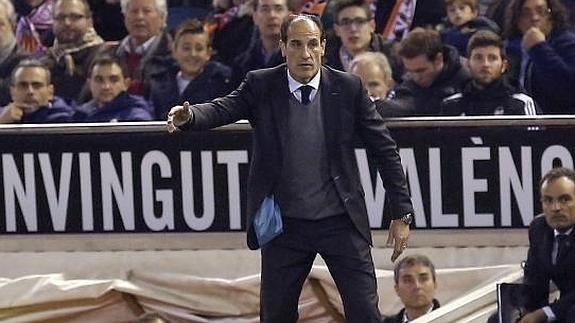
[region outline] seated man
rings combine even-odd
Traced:
[[[34,123],[65,122],[69,120],[73,113],[72,108],[67,105],[63,100],[53,95],[54,89],[51,83],[50,73],[46,66],[36,60],[22,60],[13,70],[11,77],[10,92],[12,101],[6,106],[0,108],[0,123]]]
[[[503,43],[500,37],[491,31],[482,30],[478,32],[471,37],[468,48],[468,65],[472,78],[464,87],[462,91],[446,98],[442,103],[441,110],[441,115],[537,115],[535,104],[532,98],[525,94],[521,93],[508,83],[503,74],[507,67],[507,60]]]
[[[109,56],[101,56],[94,59],[88,71],[88,82],[90,91],[93,99],[90,101],[78,107],[74,117],[74,121],[85,122],[101,122],[124,121],[145,121],[152,120],[151,108],[142,97],[131,95],[126,92],[130,83],[130,79],[126,77],[126,66],[117,58]]]
[[[19,52],[14,32],[15,28],[14,22],[16,17],[13,5],[10,0],[0,0],[0,106],[4,106],[10,102],[10,95],[9,91],[10,83],[10,77],[13,69],[25,56],[20,53]]]
[[[575,322],[575,202],[575,171],[565,168],[554,168],[545,174],[540,182],[540,193],[543,215],[535,217],[529,228],[529,247],[527,259],[524,271],[524,282],[527,291],[524,296],[527,300],[525,307],[529,313],[522,318],[520,323],[540,323],[547,322],[570,323]],[[560,291],[560,298],[552,303],[549,303],[549,288],[552,281]]]
[[[441,103],[443,99],[460,91],[469,78],[469,72],[461,63],[456,49],[450,46],[442,44],[438,32],[416,28],[408,33],[406,38],[401,41],[399,52],[405,71],[405,81],[391,90],[387,98],[403,110],[402,116],[439,116]]]
[[[87,76],[87,70],[92,60],[100,49],[103,41],[93,28],[92,13],[86,0],[55,0],[53,11],[53,31],[55,38],[54,44],[47,51],[46,55],[42,58],[42,62],[50,68],[56,95],[70,101],[79,101]]]
[[[386,39],[381,35],[375,33],[375,23],[372,11],[367,3],[361,0],[345,0],[336,2],[333,9],[334,23],[334,32],[337,37],[329,38],[326,47],[325,61],[327,65],[339,70],[350,71],[350,65],[353,58],[360,54],[367,52],[379,52],[384,54],[392,67],[394,80],[400,81],[402,72],[401,67],[396,57],[394,47],[396,43]]]
[[[383,53],[375,52],[367,52],[358,55],[351,61],[350,68],[350,72],[359,76],[367,90],[370,97],[373,101],[384,99],[386,96],[388,91],[394,84],[392,77],[392,70],[387,58]]]
[[[395,290],[405,307],[396,315],[385,319],[383,323],[399,323],[410,322],[440,307],[439,303],[434,297],[437,287],[435,268],[430,259],[423,255],[415,255],[411,256],[406,256],[397,263],[394,269]]]
[[[167,119],[167,114],[171,107],[185,101],[192,103],[202,103],[228,94],[231,90],[232,69],[218,62],[211,61],[212,51],[209,34],[204,29],[201,21],[194,19],[183,23],[176,30],[173,46],[173,56],[176,62],[172,68],[164,73],[154,76],[151,81],[151,92],[150,99],[154,107],[156,119]]]

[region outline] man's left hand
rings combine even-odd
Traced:
[[[520,323],[542,323],[547,322],[547,316],[543,310],[544,309],[539,309],[537,310],[529,313],[522,318],[519,322]]]
[[[402,253],[406,249],[410,231],[409,225],[399,219],[391,221],[388,234],[387,245],[394,247],[393,253],[391,257],[391,261],[394,262]]]

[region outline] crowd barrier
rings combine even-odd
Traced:
[[[250,126],[243,122],[204,132],[189,132],[168,135],[162,122],[142,123],[43,125],[0,125],[0,256],[3,260],[0,283],[0,319],[10,322],[53,320],[65,322],[98,320],[103,315],[122,315],[127,322],[144,311],[161,311],[177,321],[256,322],[258,253],[245,249],[244,230],[246,186],[250,145]],[[404,118],[388,120],[388,125],[397,142],[416,212],[408,253],[426,253],[442,271],[439,298],[445,308],[420,322],[481,322],[494,309],[495,283],[516,280],[520,275],[519,263],[526,255],[527,238],[526,227],[539,211],[537,187],[542,174],[555,165],[573,166],[574,145],[571,134],[575,122],[571,116],[498,117]],[[380,178],[370,166],[368,155],[358,141],[356,156],[375,240],[374,259],[378,272],[382,310],[388,315],[399,308],[389,275],[391,250],[384,249],[387,227],[384,189]],[[330,282],[320,268],[315,268],[302,297],[302,317],[304,322],[336,322],[341,309]],[[212,289],[226,286],[236,291],[238,281],[245,294],[246,308],[236,312],[239,303],[223,299],[218,312],[205,312]],[[186,293],[162,285],[186,287]],[[205,299],[202,288],[210,295]]]
[[[0,126],[1,165],[0,220],[0,234],[75,233],[231,232],[244,230],[246,190],[250,143],[250,129],[248,124],[236,124],[205,132],[188,132],[168,135],[162,122],[141,123]],[[388,124],[398,144],[415,210],[415,229],[525,228],[540,210],[537,199],[537,186],[541,175],[557,164],[573,167],[574,141],[571,128],[575,122],[571,117],[543,117],[436,118],[407,118],[390,120]],[[385,191],[380,177],[369,165],[369,156],[358,142],[356,154],[371,227],[375,230],[386,229]]]

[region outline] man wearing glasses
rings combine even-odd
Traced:
[[[394,79],[399,80],[402,74],[392,49],[395,42],[387,40],[380,35],[375,33],[375,22],[370,8],[363,0],[343,0],[336,3],[333,9],[333,13],[335,21],[334,30],[336,37],[328,40],[325,57],[327,65],[340,70],[350,71],[351,62],[355,56],[365,52],[381,52],[387,57],[391,64],[393,72]]]
[[[505,33],[507,40],[507,51],[510,57],[512,75],[516,78],[526,93],[530,95],[545,114],[554,113],[575,113],[575,92],[572,85],[575,78],[575,34],[569,29],[567,12],[563,5],[557,0],[512,0],[509,5],[506,16]]]
[[[89,64],[99,49],[103,41],[96,33],[93,27],[91,10],[86,0],[59,0],[54,3],[53,20],[53,32],[55,36],[54,45],[50,47],[42,61],[50,70],[52,75],[52,80],[55,87],[55,94],[69,100],[77,100],[80,93],[86,81],[87,75],[87,69]]]
[[[12,101],[4,107],[0,107],[0,124],[17,123],[35,123],[64,122],[69,121],[74,110],[61,99],[54,96],[54,89],[50,79],[50,71],[37,60],[22,60],[13,70],[11,78],[10,92]]]

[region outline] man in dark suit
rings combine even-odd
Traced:
[[[361,138],[373,156],[373,160],[383,178],[394,218],[391,222],[388,243],[394,245],[393,262],[406,247],[413,208],[407,191],[405,178],[395,143],[358,78],[352,75],[320,66],[325,49],[325,35],[320,22],[315,16],[291,15],[282,23],[280,47],[287,63],[273,68],[249,72],[240,87],[227,96],[205,104],[176,106],[169,112],[167,125],[170,133],[180,129],[208,129],[244,119],[250,120],[253,130],[253,143],[249,179],[248,177],[247,234],[248,246],[253,249],[261,247],[262,259],[260,317],[263,323],[296,322],[298,301],[302,286],[318,252],[325,261],[335,281],[342,298],[347,322],[381,322],[375,274],[370,248],[372,243],[363,190],[360,183],[354,151],[355,138]],[[264,198],[275,195],[282,213],[283,233],[263,246],[258,242],[253,223],[255,214]]]
[[[404,257],[395,265],[394,272],[395,291],[401,300],[404,306],[396,315],[386,318],[383,323],[401,323],[410,322],[440,307],[439,301],[434,298],[437,288],[437,284],[435,267],[429,258],[424,255],[413,255]]]
[[[519,323],[555,322],[570,323],[575,321],[575,202],[575,173],[572,169],[560,168],[554,168],[542,177],[540,188],[543,216],[536,217],[530,225],[529,234],[530,247],[524,273],[524,280],[527,301],[525,307],[529,312]],[[549,285],[552,280],[560,291],[560,298],[553,303],[549,304]]]

